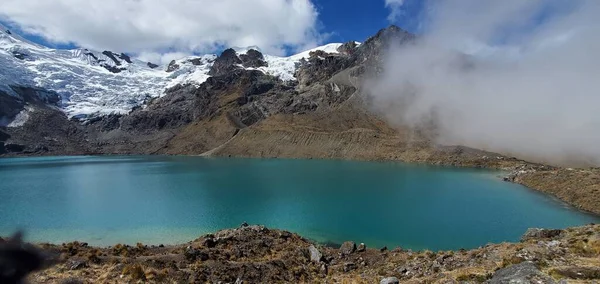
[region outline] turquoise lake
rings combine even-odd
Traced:
[[[237,227],[244,221],[292,231],[319,242],[337,244],[349,239],[373,247],[381,246],[441,250],[477,247],[492,242],[517,241],[528,227],[561,228],[599,222],[600,218],[576,210],[553,198],[521,186],[501,181],[497,171],[420,166],[391,163],[314,160],[231,159],[191,157],[133,156],[129,157],[65,157],[0,159],[0,235],[9,235],[19,228],[26,230],[26,237],[29,241],[58,243],[77,240],[103,246],[121,243],[169,244],[186,242],[219,229]]]

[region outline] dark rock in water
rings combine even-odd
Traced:
[[[310,260],[313,262],[317,263],[322,261],[323,260],[323,256],[321,252],[313,245],[309,246],[308,250],[310,254]]]
[[[387,246],[383,246],[385,247],[380,248],[380,252],[384,252],[388,250]]]
[[[553,238],[559,236],[562,232],[562,230],[556,229],[545,229],[535,228],[531,228],[526,231],[526,233],[521,237],[521,241],[526,241],[532,239],[542,239]]]
[[[521,283],[545,283],[547,284],[556,283],[552,278],[547,275],[543,273],[531,262],[524,262],[519,264],[513,265],[499,270],[495,272],[492,278],[487,282],[490,284],[498,284]]]
[[[264,57],[262,53],[254,49],[249,49],[246,54],[241,54],[239,57],[242,62],[242,65],[247,68],[251,67],[254,68],[268,66],[267,62],[264,59]]]
[[[120,58],[128,63],[130,63],[131,65],[132,62],[129,56],[123,53],[122,52],[119,56],[119,58]]]
[[[363,243],[361,243],[357,248],[357,252],[364,252],[366,249],[366,245]]]
[[[88,265],[85,261],[77,260],[73,260],[68,263],[69,270],[78,270],[83,268],[87,268],[88,266]]]
[[[13,152],[15,153],[22,152],[25,150],[26,146],[18,144],[8,143],[10,144],[5,144],[4,146],[7,152]]]
[[[339,250],[342,255],[349,255],[356,251],[357,248],[355,243],[351,241],[346,241],[348,242],[345,242],[341,245]]]
[[[244,227],[248,227],[249,226],[247,222],[244,222],[239,226],[243,228]]]
[[[147,66],[150,68],[154,69],[158,67],[159,67],[159,65],[149,62],[147,62]]]
[[[240,68],[236,65],[242,64],[242,60],[238,58],[236,51],[230,48],[222,52],[220,56],[216,59],[208,74],[208,75],[213,76],[221,76]]]
[[[179,69],[180,66],[178,64],[177,65],[175,60],[172,60],[167,67],[166,72],[172,72],[178,69]]]
[[[347,263],[344,263],[343,267],[343,271],[345,272],[349,272],[356,269],[357,267],[355,263],[349,262],[345,262]]]
[[[398,278],[394,277],[389,277],[382,279],[380,282],[380,284],[398,284],[400,283]]]

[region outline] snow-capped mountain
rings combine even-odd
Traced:
[[[0,90],[11,95],[18,96],[9,86],[23,86],[40,88],[58,93],[61,100],[59,106],[69,117],[84,118],[95,115],[101,115],[113,113],[128,113],[132,108],[142,105],[151,98],[163,95],[165,90],[178,84],[200,84],[210,77],[209,72],[217,57],[213,54],[188,57],[173,61],[167,66],[159,66],[149,62],[144,62],[125,54],[108,51],[101,52],[80,48],[68,50],[53,49],[30,42],[0,25]],[[335,53],[342,44],[333,43],[287,57],[264,55],[264,63],[260,66],[243,68],[259,70],[267,74],[276,76],[285,81],[293,80],[297,65],[303,58],[308,58],[311,51],[321,50],[328,53]],[[242,57],[257,47],[236,49],[236,56]]]

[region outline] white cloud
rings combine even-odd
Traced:
[[[165,53],[149,52],[142,52],[136,57],[139,59],[143,61],[151,62],[156,64],[165,65],[169,64],[172,60],[175,60],[183,58],[191,55],[193,54],[182,52],[169,52]]]
[[[285,47],[296,47],[316,44],[321,39],[317,27],[318,12],[309,0],[143,0],[3,0],[0,11],[0,18],[20,26],[24,31],[42,36],[52,42],[63,43],[71,42],[84,47],[100,50],[107,49],[122,52],[161,52],[165,50],[173,50],[186,53],[211,51],[220,46],[242,46],[257,45],[267,52],[282,53]]]
[[[427,28],[418,43],[393,50],[388,54],[384,75],[370,86],[375,108],[393,123],[421,127],[432,121],[436,123],[437,143],[458,144],[515,155],[523,158],[556,163],[592,164],[600,165],[600,115],[597,108],[600,104],[600,53],[600,22],[596,19],[600,11],[600,0],[551,1],[533,0],[529,1],[515,0],[491,1],[469,0],[436,1],[427,17]],[[467,58],[455,50],[468,51],[472,57]]]
[[[404,4],[405,0],[385,0],[385,6],[389,8],[390,10],[390,14],[387,19],[391,22],[396,22],[401,15],[402,13],[402,7]]]

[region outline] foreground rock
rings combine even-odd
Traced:
[[[77,242],[59,245],[39,245],[50,253],[60,256],[61,263],[46,270],[30,275],[29,280],[34,283],[98,283],[268,283],[485,283],[558,283],[563,280],[568,282],[589,283],[600,280],[600,224],[581,227],[561,230],[559,234],[545,235],[531,234],[521,243],[508,243],[489,245],[472,250],[444,251],[435,252],[429,251],[413,252],[400,249],[385,251],[370,249],[344,254],[337,248],[324,247],[319,249],[309,241],[296,234],[257,226],[248,226],[221,231],[203,236],[186,244],[162,247],[139,244],[132,246],[118,244],[107,248],[96,248]]]

